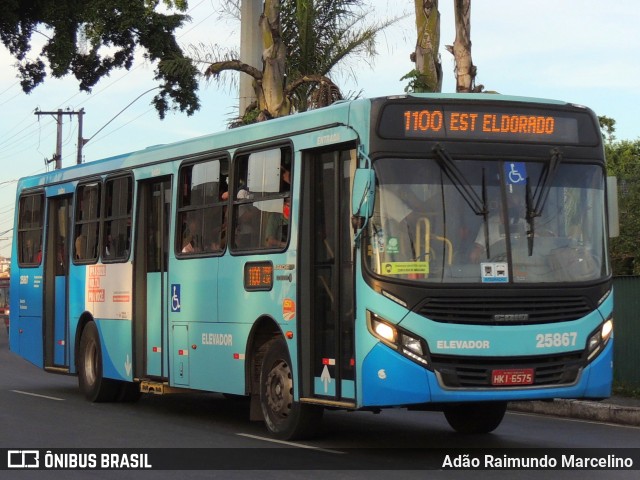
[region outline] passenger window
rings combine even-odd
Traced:
[[[40,265],[42,258],[43,209],[44,205],[44,198],[43,194],[31,194],[20,198],[19,205],[18,236],[18,262],[21,267],[34,267]]]
[[[108,179],[105,183],[105,212],[103,242],[103,260],[107,262],[112,261],[126,261],[129,257],[131,245],[132,198],[133,200],[132,185],[132,181],[131,177],[127,176],[112,179]]]
[[[76,191],[75,214],[75,226],[73,251],[74,263],[88,263],[96,261],[98,256],[99,225],[100,211],[100,190],[101,184],[98,182],[79,186]]]
[[[235,164],[234,197],[233,204],[234,250],[284,249],[289,241],[289,224],[291,208],[291,149],[287,147],[274,149],[265,150],[238,157]]]
[[[178,216],[176,242],[176,255],[181,256],[200,255],[220,252],[224,250],[226,242],[226,203],[228,187],[228,159],[218,159],[182,166],[180,173],[180,187],[178,199]]]

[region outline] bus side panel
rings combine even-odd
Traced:
[[[86,271],[86,306],[92,312],[100,333],[103,356],[103,375],[107,378],[131,381],[133,356],[132,343],[133,334],[132,329],[132,267],[131,263],[102,264],[90,265]]]
[[[191,367],[189,378],[191,388],[241,395],[245,394],[245,354],[246,342],[252,325],[248,323],[243,324],[225,323],[205,323],[197,322],[189,325],[189,363]],[[172,349],[172,354],[176,356],[176,349],[180,347],[176,344]]]
[[[256,321],[263,321],[262,325],[274,324],[281,333],[291,331],[292,340],[286,340],[291,360],[294,378],[298,378],[298,358],[297,343],[298,333],[296,327],[297,314],[296,303],[296,263],[295,238],[292,238],[288,252],[266,255],[229,256],[221,257],[218,282],[219,316],[221,330],[210,331],[200,333],[233,333],[233,352],[241,355],[242,362],[237,362],[233,359],[224,359],[224,368],[230,368],[234,370],[244,363],[244,355],[247,349],[252,347],[247,345],[249,335]],[[247,291],[244,286],[244,277],[245,265],[266,260],[272,262],[274,268],[272,289],[268,291]],[[225,370],[213,373],[209,365],[210,377],[214,378],[217,386],[214,390],[230,393],[244,393],[244,366],[240,376],[233,379]],[[294,396],[299,397],[299,383],[296,382]],[[231,392],[227,385],[237,385],[238,391]],[[297,226],[293,224],[292,231],[296,231]],[[285,268],[286,275],[278,268]]]
[[[57,365],[65,365],[66,363],[66,331],[66,278],[63,276],[56,276],[54,279],[56,296],[54,330],[54,336],[55,340],[53,345],[54,351],[54,363]]]
[[[133,381],[132,368],[133,357],[132,352],[132,324],[130,320],[96,319],[96,324],[98,328],[102,348],[103,374],[104,377],[118,380]]]
[[[68,294],[69,308],[69,327],[70,331],[69,340],[69,347],[68,351],[70,356],[69,369],[70,373],[77,373],[75,360],[76,348],[78,346],[75,341],[79,341],[79,337],[77,338],[78,323],[82,315],[86,310],[85,302],[86,296],[86,270],[88,267],[83,265],[78,266],[71,264],[69,271],[69,290]]]
[[[169,307],[168,311],[170,326],[169,331],[171,336],[169,344],[171,360],[170,384],[206,390],[215,390],[214,383],[220,379],[221,373],[228,371],[221,358],[213,358],[202,354],[207,348],[207,344],[201,342],[201,337],[198,332],[202,330],[222,335],[217,328],[218,315],[217,290],[218,256],[217,257],[199,258],[170,259],[169,278]],[[232,360],[229,353],[228,361]]]
[[[17,299],[17,305],[10,306],[14,312],[18,312],[18,315],[12,314],[11,335],[11,349],[30,362],[41,368],[44,366],[42,311],[43,280],[41,267],[37,268],[18,270],[19,276],[19,283]]]

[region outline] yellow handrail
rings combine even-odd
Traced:
[[[445,237],[435,235],[431,237],[431,230],[430,219],[423,217],[416,221],[416,237],[415,244],[416,252],[426,252],[427,255],[431,256],[431,251],[430,240],[433,238],[444,243],[447,256],[447,264],[451,266],[453,258],[453,246],[451,241]],[[421,249],[423,237],[425,250]],[[424,229],[424,237],[423,236],[422,229]]]

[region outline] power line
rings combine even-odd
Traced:
[[[88,143],[92,139],[106,127],[114,120],[134,103],[143,96],[148,93],[154,90],[161,88],[160,86],[157,86],[149,89],[142,93],[121,110],[96,132],[89,138],[85,140],[83,140],[84,144]]]
[[[21,82],[17,81],[15,83],[8,87],[4,90],[0,92],[0,95],[2,95],[20,83]]]
[[[5,152],[10,148],[21,143],[26,139],[33,135],[32,128],[36,126],[36,123],[26,126],[8,137],[4,136],[0,145]],[[118,83],[125,79],[136,70],[145,65],[145,62],[141,62],[133,68],[125,72],[120,78],[116,79],[97,92],[91,93],[84,100],[77,104],[75,108],[87,104],[106,91]],[[216,12],[213,12],[197,23],[187,28],[176,38],[180,39],[186,35],[211,17]],[[187,11],[187,15],[194,11],[209,0],[202,0]],[[127,108],[132,104],[129,104],[91,137],[92,138],[110,123]],[[83,92],[77,92],[59,105],[68,104]],[[0,94],[7,92],[20,83],[17,80],[15,83],[3,90]],[[9,133],[19,127],[24,121],[24,119],[12,127]],[[79,131],[79,141],[78,148],[80,151],[85,142],[80,141],[81,134]],[[17,153],[33,148],[39,151],[39,146],[37,147],[26,147],[18,151]],[[5,103],[20,95],[22,91],[17,94],[0,105]],[[38,135],[38,145],[43,133],[41,129]],[[12,154],[5,154],[1,158],[9,158]],[[60,123],[55,120],[48,125]],[[152,111],[151,109],[144,113],[145,115]],[[64,144],[68,143],[67,139]]]

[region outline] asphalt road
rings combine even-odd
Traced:
[[[640,428],[508,412],[502,424],[493,434],[481,436],[461,435],[452,431],[440,413],[407,411],[402,409],[386,410],[381,413],[326,411],[322,435],[316,440],[290,444],[272,442],[262,424],[249,421],[248,402],[228,399],[216,394],[185,394],[160,396],[144,396],[135,404],[94,404],[87,402],[77,389],[77,378],[45,373],[8,351],[6,333],[0,331],[0,449],[36,449],[43,455],[47,450],[68,449],[72,452],[141,452],[145,449],[172,449],[151,451],[153,463],[172,466],[172,456],[176,456],[174,470],[132,471],[97,470],[93,471],[8,471],[0,473],[0,478],[119,478],[256,478],[275,478],[365,478],[369,479],[408,478],[550,478],[637,478],[640,467]],[[477,458],[485,466],[485,454],[497,459],[551,455],[558,458],[565,455],[632,457],[635,469],[606,470],[517,470],[497,468],[495,462],[487,469],[449,470],[443,462]],[[208,471],[191,470],[190,459],[207,465]]]

